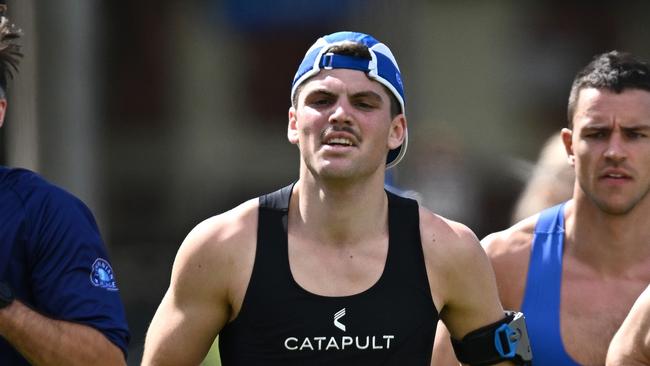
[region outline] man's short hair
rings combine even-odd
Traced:
[[[22,34],[21,30],[16,27],[5,15],[7,7],[3,4],[0,4],[0,97],[4,99],[8,79],[13,77],[14,72],[18,72],[18,66],[20,59],[23,55],[20,51],[20,45],[16,42]]]
[[[638,89],[650,92],[650,70],[647,64],[626,52],[620,52],[615,50],[595,56],[593,60],[581,70],[577,74],[572,84],[568,106],[568,124],[569,128],[573,128],[573,120],[580,90],[584,88],[592,88],[605,89],[616,93],[620,93],[627,89]]]

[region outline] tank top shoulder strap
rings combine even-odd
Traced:
[[[532,243],[527,282],[525,300],[529,299],[529,288],[531,297],[538,296],[538,300],[530,301],[534,304],[539,304],[543,302],[539,301],[544,298],[546,304],[553,304],[552,309],[557,310],[559,319],[560,290],[562,267],[562,260],[564,237],[564,210],[565,202],[547,209],[541,212],[535,227],[535,231]]]
[[[256,254],[251,277],[242,310],[245,310],[248,302],[258,302],[262,303],[275,291],[289,291],[289,287],[291,276],[288,259],[287,236],[288,210],[293,184],[273,192],[259,197],[258,221]]]
[[[289,202],[291,194],[294,184],[291,184],[276,191],[259,197],[259,203],[261,209],[269,209],[273,211],[286,212],[288,211]]]
[[[418,228],[418,235],[419,233],[419,206],[416,200],[403,197],[386,190],[387,198],[388,196],[389,216],[389,222],[392,226],[394,224],[399,229],[413,229],[414,226]]]
[[[395,286],[403,286],[407,283],[411,286],[416,286],[424,293],[430,294],[430,290],[422,246],[419,224],[419,206],[416,200],[402,197],[386,190],[388,196],[389,222],[389,249],[388,258],[385,270],[387,272],[386,283]]]
[[[564,209],[566,202],[562,203],[544,210],[540,214],[538,220],[535,227],[535,233],[550,234],[564,234]]]
[[[564,243],[564,210],[566,202],[541,211],[536,225],[532,244],[525,292],[522,306],[522,310],[526,316],[532,348],[537,350],[536,356],[536,364],[571,365],[577,365],[567,354],[562,341],[560,326],[560,313],[563,249]]]
[[[559,318],[560,291],[561,281],[564,226],[564,202],[541,212],[536,225],[532,245],[525,294],[522,309],[526,312],[535,313],[539,312],[545,314],[547,318]]]

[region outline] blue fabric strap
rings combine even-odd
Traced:
[[[565,202],[541,212],[536,225],[532,245],[526,287],[521,311],[526,315],[526,319],[531,346],[534,353],[535,363],[540,365],[573,366],[577,365],[567,354],[563,345],[560,329],[560,313],[564,232],[564,212]]]
[[[338,68],[358,70],[368,73],[369,69],[369,60],[356,57],[336,54],[330,53],[326,53],[321,59],[319,67],[326,69],[340,69]]]

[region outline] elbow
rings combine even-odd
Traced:
[[[84,363],[84,365],[93,364],[91,365],[112,366],[126,366],[126,356],[122,349],[117,346],[107,339],[105,339],[105,343],[103,344],[94,351],[93,361],[90,363]]]
[[[115,346],[115,349],[108,352],[105,352],[103,356],[98,359],[96,363],[92,363],[96,365],[117,366],[125,366],[127,365],[124,353],[120,349]]]

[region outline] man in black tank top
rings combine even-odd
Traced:
[[[403,86],[397,64],[389,48],[367,34],[342,31],[320,38],[307,52],[293,81],[287,139],[299,148],[301,158],[299,179],[293,184],[202,222],[189,234],[179,250],[172,272],[171,284],[151,324],[145,344],[143,365],[194,365],[200,363],[218,334],[222,365],[429,365],[437,320],[442,319],[456,339],[504,317],[491,267],[474,234],[467,227],[436,215],[410,200],[386,192],[383,185],[386,169],[398,163],[406,150],[407,136]]]

